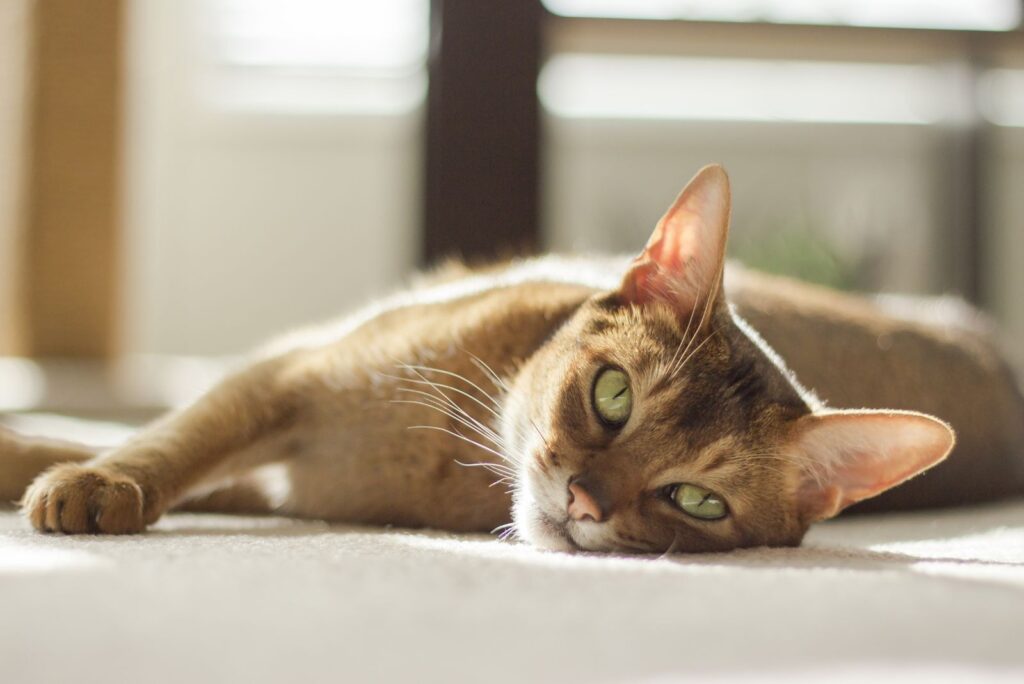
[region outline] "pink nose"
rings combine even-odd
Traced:
[[[569,492],[568,514],[573,520],[580,521],[589,519],[595,522],[601,522],[603,518],[603,513],[600,507],[591,494],[585,489],[577,483],[573,483],[568,486]]]

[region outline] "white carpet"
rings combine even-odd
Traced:
[[[545,553],[484,537],[346,527],[278,519],[176,514],[142,537],[46,537],[29,531],[13,511],[0,514],[0,682],[241,681],[264,682],[458,681],[657,682],[687,679],[837,681],[1024,681],[1024,502],[950,512],[844,520],[817,527],[805,548],[652,559]]]

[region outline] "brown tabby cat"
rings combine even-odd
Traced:
[[[477,272],[449,268],[420,287],[328,328],[294,336],[209,392],[194,405],[152,425],[123,447],[98,455],[78,446],[0,433],[0,496],[21,498],[25,516],[42,532],[135,534],[171,509],[266,512],[341,521],[433,527],[459,531],[503,529],[528,542],[545,548],[645,552],[722,550],[755,545],[797,545],[810,525],[881,493],[942,462],[953,448],[954,434],[948,422],[909,410],[831,410],[799,383],[761,335],[765,336],[809,385],[838,405],[924,410],[940,416],[960,430],[960,446],[948,461],[875,501],[889,509],[980,501],[1024,492],[1024,403],[1006,367],[982,334],[950,318],[938,327],[884,313],[877,304],[781,279],[733,270],[725,277],[724,257],[730,210],[729,183],[721,166],[701,169],[660,221],[642,254],[627,265],[607,260],[535,259]]]

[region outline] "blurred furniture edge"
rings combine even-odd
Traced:
[[[120,130],[121,126],[122,38],[124,0],[44,0],[8,0],[0,5],[0,193],[0,314],[0,352],[36,356],[107,357],[114,353],[118,328],[116,319]]]
[[[114,358],[105,362],[85,359],[29,359],[18,357],[0,357],[0,415],[39,412],[51,413],[103,420],[114,420],[132,423],[145,422],[166,411],[193,402],[240,360],[235,357],[197,357],[146,355],[134,355]]]

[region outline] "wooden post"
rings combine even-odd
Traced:
[[[27,94],[30,66],[31,0],[8,0],[0,3],[0,355],[17,355],[25,352],[24,289],[25,266],[24,253],[26,164]]]
[[[46,0],[33,3],[32,68],[29,95],[29,167],[26,192],[25,351],[36,356],[103,357],[114,352],[118,221],[118,191],[123,0]]]

